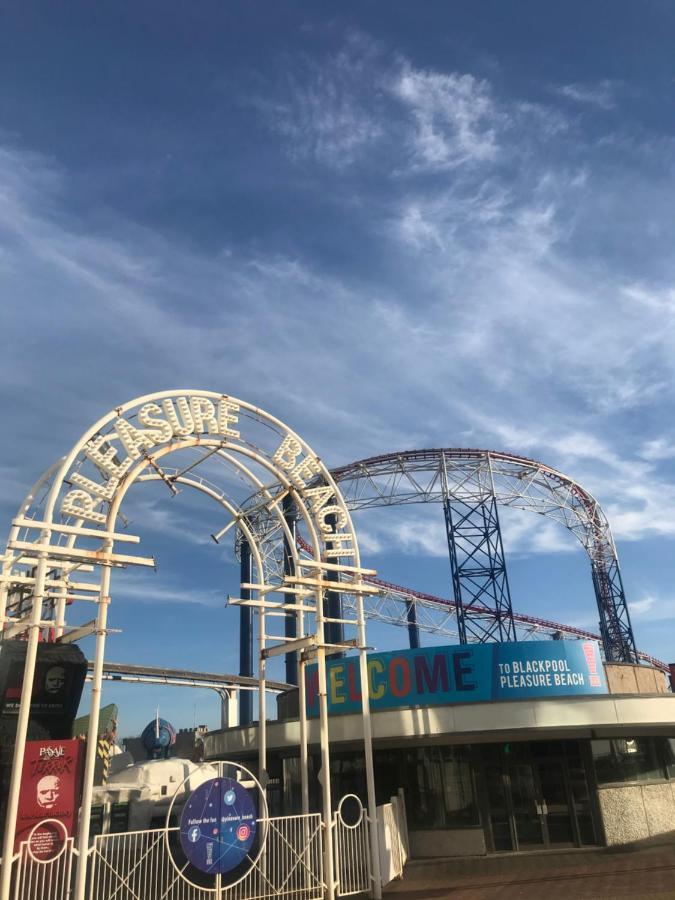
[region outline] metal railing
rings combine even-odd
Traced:
[[[41,860],[31,853],[30,841],[23,841],[11,862],[14,867],[12,900],[64,900],[69,896],[72,873],[72,864],[74,851],[72,838],[67,838],[57,856],[49,860]]]
[[[258,828],[266,833],[265,849],[245,877],[231,886],[221,882],[220,876],[216,876],[211,885],[198,885],[190,879],[189,864],[179,852],[178,828],[150,830],[96,836],[91,852],[90,900],[207,900],[266,900],[288,898],[295,900],[322,900],[324,895],[321,815],[316,814],[258,820]]]

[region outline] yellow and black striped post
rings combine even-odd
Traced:
[[[97,748],[97,756],[102,760],[102,772],[101,783],[106,785],[109,775],[110,759],[111,743],[108,735],[107,734],[99,736]]]

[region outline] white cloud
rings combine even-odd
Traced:
[[[372,104],[364,102],[360,95],[364,83],[370,79],[377,48],[370,40],[355,33],[337,53],[319,65],[307,59],[294,60],[300,71],[283,78],[284,90],[272,98],[257,96],[249,100],[277,132],[287,139],[291,155],[303,160],[308,158],[337,169],[347,167],[384,134],[383,125]]]
[[[643,617],[651,622],[659,622],[675,619],[675,597],[669,596],[664,596],[654,593],[647,593],[638,600],[629,602],[629,606],[631,617],[635,619],[642,620]]]
[[[640,451],[640,455],[643,459],[651,461],[657,461],[675,458],[675,439],[662,436],[645,442]]]
[[[307,434],[330,464],[396,448],[464,442],[535,455],[576,477],[607,509],[617,537],[632,540],[675,533],[675,498],[668,482],[651,464],[672,457],[665,436],[635,435],[631,417],[646,404],[672,405],[675,334],[672,317],[674,288],[620,275],[592,246],[579,253],[572,240],[583,215],[601,231],[612,227],[594,213],[600,195],[592,160],[580,159],[568,165],[535,151],[535,143],[566,132],[563,116],[526,103],[498,101],[491,85],[470,75],[417,69],[406,62],[390,65],[365,45],[351,44],[320,68],[307,64],[265,108],[299,156],[340,168],[369,154],[383,137],[391,156],[376,159],[388,189],[374,198],[365,186],[349,222],[373,240],[372,275],[328,274],[307,255],[285,256],[273,246],[254,254],[229,247],[211,254],[197,252],[124,220],[116,223],[115,238],[99,235],[68,214],[68,177],[42,157],[4,150],[0,156],[0,229],[5,240],[0,269],[11,301],[2,308],[7,348],[0,369],[5,388],[33,396],[34,408],[21,407],[13,429],[31,434],[35,408],[46,410],[53,441],[19,461],[6,436],[9,479],[27,482],[105,408],[144,391],[182,383],[222,387],[261,403]],[[370,547],[394,546],[407,553],[446,555],[443,528],[403,520],[365,533]],[[562,551],[568,547],[552,525],[534,519],[507,538],[515,552]],[[153,507],[144,510],[157,532],[178,538],[182,526]],[[37,363],[46,375],[35,388]],[[508,164],[509,173],[497,172],[495,162]],[[424,171],[433,179],[407,178]]]
[[[114,580],[111,592],[111,597],[146,604],[156,604],[160,609],[163,604],[196,604],[212,608],[224,608],[226,599],[224,590],[204,590],[203,586],[194,583],[185,585],[181,585],[173,578],[135,576],[131,573],[124,572],[118,574]]]
[[[450,169],[467,162],[481,162],[494,159],[498,152],[495,126],[498,115],[487,83],[468,74],[447,74],[416,69],[406,64],[391,85],[392,92],[410,111],[415,122],[415,129],[411,137],[413,164],[419,168],[435,170]]]
[[[607,110],[614,108],[616,104],[616,97],[617,83],[608,79],[604,79],[597,82],[588,84],[578,83],[572,83],[558,87],[556,90],[558,94],[579,104],[588,105]]]

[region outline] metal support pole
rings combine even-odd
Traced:
[[[325,828],[324,841],[324,867],[327,889],[326,900],[334,900],[335,889],[333,849],[332,807],[331,794],[329,733],[327,698],[326,654],[322,645],[324,641],[324,624],[321,616],[317,615],[317,638],[319,645],[317,653],[320,731],[321,777],[323,819]],[[317,597],[317,609],[319,608],[321,600]]]
[[[417,623],[416,606],[416,602],[409,598],[406,602],[408,629],[409,643],[410,649],[416,649],[420,647],[420,634],[419,627]]]
[[[237,694],[244,693],[232,688],[227,689],[219,689],[217,692],[221,700],[221,729],[236,727],[238,723],[238,717],[237,713],[238,701]]]
[[[368,669],[367,662],[365,619],[363,612],[363,599],[360,595],[357,599],[358,630],[359,646],[359,665],[361,690],[364,748],[366,776],[368,814],[370,820],[369,829],[371,856],[371,870],[373,881],[373,899],[378,900],[382,897],[382,882],[380,866],[379,843],[372,738],[372,730],[370,714]]]
[[[262,605],[259,610],[258,621],[258,714],[259,721],[258,732],[258,776],[266,801],[267,795],[267,784],[268,780],[267,769],[267,735],[266,730],[267,726],[266,703],[266,674],[267,666],[265,650],[267,637],[266,632],[266,622],[265,609]],[[258,571],[262,568],[258,560]]]
[[[239,675],[253,678],[253,611],[252,607],[242,605],[239,609],[240,626],[239,631],[240,644],[239,651]],[[252,559],[251,550],[248,540],[241,533],[240,544],[240,580],[242,584],[252,583]],[[253,720],[253,696],[251,691],[239,691],[239,724],[244,725],[250,725]],[[240,598],[247,600],[251,600],[251,589],[241,587]]]
[[[37,553],[37,562],[23,679],[20,705],[16,731],[12,770],[7,805],[0,880],[0,900],[9,900],[11,885],[12,865],[19,798],[34,681],[34,679],[47,568],[47,551],[42,550]],[[41,533],[41,544],[49,544],[51,533],[47,529]]]
[[[309,785],[308,734],[306,700],[306,661],[303,654],[301,654],[299,664],[299,687],[298,691],[300,738],[300,767],[301,789],[301,802],[303,815],[309,815]]]
[[[74,900],[84,900],[86,888],[91,808],[93,792],[101,701],[105,643],[107,632],[107,619],[110,595],[111,563],[101,563],[101,577],[96,626],[96,638],[88,730],[83,787],[77,842],[79,854],[77,860]],[[103,553],[112,553],[113,542],[109,540],[103,543]]]
[[[283,498],[282,508],[284,518],[294,542],[296,534],[296,514],[294,500],[290,493]],[[296,651],[285,654],[285,665],[286,683],[298,685],[298,656]],[[290,547],[288,537],[284,531],[283,545],[284,563],[284,575],[292,576],[296,575],[293,555],[294,547]],[[297,617],[295,612],[288,611],[285,616],[284,623],[284,632],[287,640],[294,640],[297,636]]]

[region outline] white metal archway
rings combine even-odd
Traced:
[[[26,641],[26,657],[4,837],[0,900],[9,900],[18,801],[38,643],[42,636],[58,641],[96,635],[90,721],[79,832],[74,900],[84,900],[89,852],[88,841],[96,745],[112,569],[154,565],[153,558],[119,552],[118,544],[138,544],[141,539],[124,531],[121,505],[134,482],[162,479],[173,492],[177,482],[191,486],[187,473],[200,466],[225,465],[247,482],[290,540],[281,505],[290,495],[298,514],[308,551],[300,552],[291,540],[295,575],[278,575],[265,562],[255,531],[248,526],[249,511],[221,490],[215,497],[230,517],[221,534],[234,524],[250,542],[256,581],[244,586],[253,598],[233,602],[252,606],[258,617],[259,734],[259,771],[263,779],[266,771],[265,690],[267,659],[294,651],[299,651],[299,689],[303,697],[305,664],[310,658],[318,663],[320,705],[325,878],[328,897],[333,898],[334,886],[325,661],[326,647],[324,597],[326,590],[352,596],[354,613],[342,623],[355,634],[343,646],[358,649],[362,684],[366,684],[366,644],[363,596],[377,591],[363,580],[374,573],[361,568],[359,550],[349,511],[328,470],[306,442],[279,420],[251,404],[211,391],[175,390],[146,395],[119,406],[95,423],[64,458],[49,469],[33,488],[12,523],[0,577],[0,617],[3,641],[22,635]],[[368,690],[362,696],[369,817],[376,822]],[[291,640],[272,632],[274,620],[291,612],[297,616],[297,637]],[[374,896],[380,892],[377,828],[373,824],[369,832]],[[96,606],[96,618],[87,624],[73,622],[74,612],[89,601]],[[307,758],[307,728],[301,702],[301,757]],[[162,464],[169,454],[181,463],[170,475]],[[303,773],[303,802],[307,811],[307,772]]]

